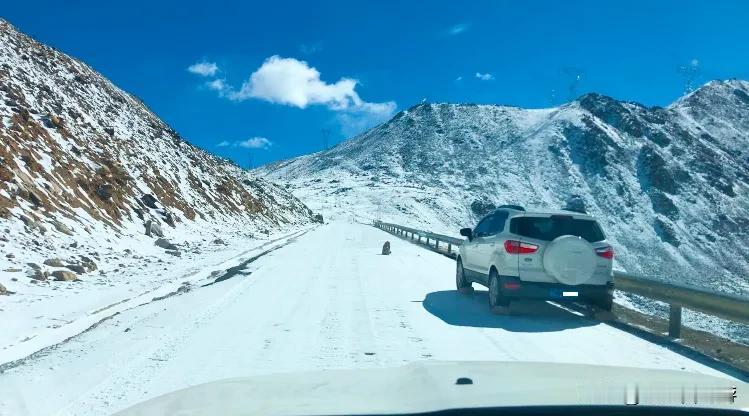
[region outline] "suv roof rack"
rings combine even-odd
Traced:
[[[520,211],[526,211],[524,207],[518,205],[506,204],[505,205],[501,205],[496,209],[510,209]]]

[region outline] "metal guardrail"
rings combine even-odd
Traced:
[[[378,221],[374,221],[375,227],[380,228],[391,233],[421,244],[422,243],[431,247],[430,241],[434,244],[434,250],[453,258],[457,257],[457,247],[465,240],[412,228]],[[444,243],[440,248],[440,242]]]
[[[749,324],[749,298],[677,284],[664,282],[618,271],[614,271],[614,288],[623,292],[637,295],[669,304],[669,312],[668,333],[671,338],[680,338],[682,308],[685,308],[729,320]],[[456,257],[459,246],[466,240],[394,224],[374,220],[374,226],[388,232],[417,243],[426,245],[431,249],[452,258]]]

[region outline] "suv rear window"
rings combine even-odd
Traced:
[[[510,228],[510,232],[526,237],[541,240],[550,241],[560,236],[567,235],[573,235],[578,236],[590,242],[596,242],[604,240],[605,236],[597,222],[593,220],[576,219],[570,216],[558,215],[548,217],[519,217],[511,220]]]

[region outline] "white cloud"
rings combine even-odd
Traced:
[[[226,140],[222,141],[217,144],[218,147],[231,147],[235,148],[238,147],[248,149],[267,149],[272,146],[273,143],[265,137],[254,137],[244,140],[240,140],[231,142]]]
[[[237,142],[237,146],[240,147],[250,149],[265,149],[269,148],[272,144],[272,142],[266,138],[262,137],[254,137],[249,139]]]
[[[215,76],[219,69],[216,63],[203,61],[195,64],[191,65],[187,68],[188,72],[202,76]]]
[[[461,23],[453,26],[448,29],[448,35],[457,35],[465,32],[470,29],[470,23]]]
[[[206,82],[206,85],[209,89],[214,90],[220,92],[226,91],[228,87],[224,79],[214,79],[214,80]]]
[[[494,76],[492,74],[488,73],[482,73],[476,72],[475,77],[483,81],[485,81],[494,80]]]
[[[285,58],[275,55],[265,60],[261,66],[251,74],[248,80],[237,90],[220,78],[206,83],[207,87],[218,92],[220,96],[236,101],[255,99],[304,109],[311,105],[322,105],[337,113],[336,118],[340,124],[342,133],[346,135],[356,134],[391,117],[397,108],[396,103],[392,101],[373,103],[362,100],[356,90],[357,80],[344,77],[333,83],[322,81],[320,72],[306,62],[291,58]]]
[[[462,76],[458,76],[455,80],[456,81],[458,81],[456,82],[462,81],[463,77]]]
[[[329,84],[321,80],[319,71],[302,61],[292,58],[284,58],[274,55],[266,60],[250,77],[239,90],[229,95],[231,99],[241,101],[251,98],[256,98],[274,103],[304,108],[312,104],[323,104],[334,110],[343,110],[353,107],[361,106],[363,102],[355,90],[358,81],[348,78],[342,78],[333,84]]]

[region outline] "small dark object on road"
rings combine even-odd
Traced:
[[[391,254],[390,245],[389,241],[386,241],[383,246],[382,249],[382,255],[387,255]]]

